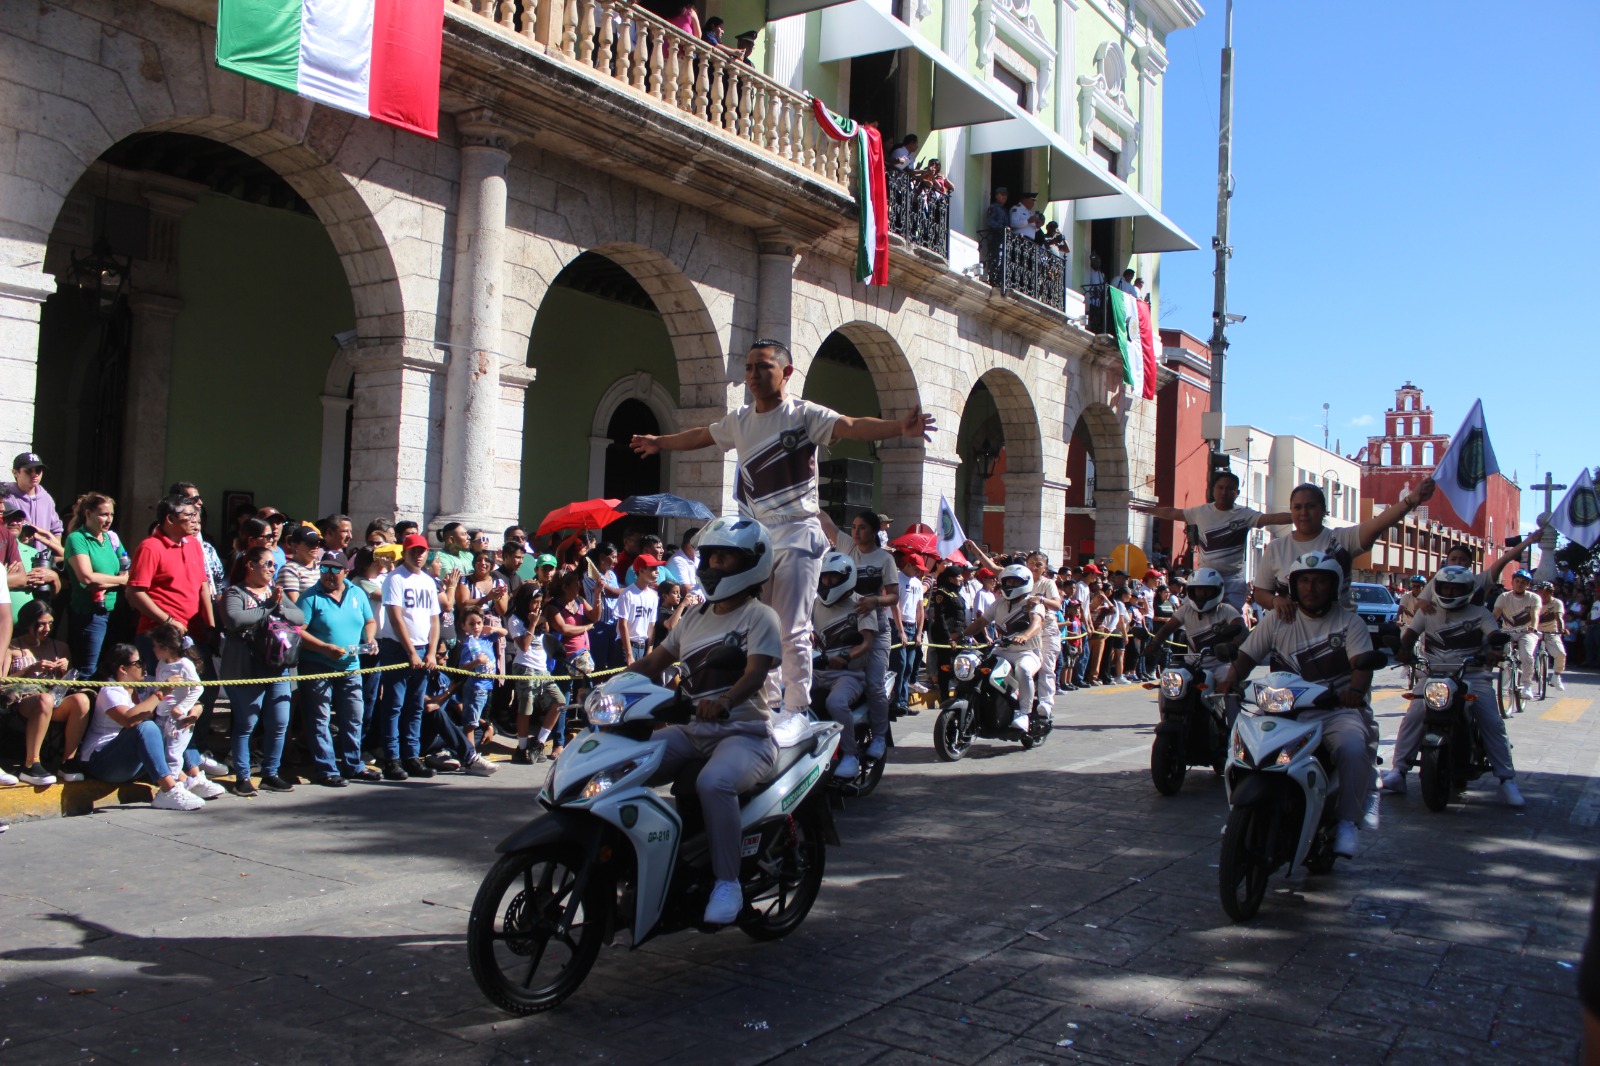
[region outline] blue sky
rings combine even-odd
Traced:
[[[1525,489],[1550,469],[1559,483],[1600,462],[1599,375],[1581,329],[1600,282],[1594,251],[1600,237],[1594,191],[1600,168],[1600,69],[1585,57],[1600,33],[1600,5],[1554,0],[1524,9],[1484,2],[1313,5],[1272,0],[1239,0],[1235,8],[1234,162],[1229,309],[1249,319],[1229,329],[1227,419],[1321,442],[1322,403],[1331,404],[1331,433],[1351,455],[1376,431],[1405,378],[1423,388],[1440,432],[1453,433],[1475,398],[1483,398],[1490,436],[1503,471],[1521,478],[1525,529],[1531,529],[1543,496]],[[1208,14],[1198,27],[1170,38],[1165,107],[1163,208],[1203,249],[1162,257],[1162,326],[1210,336],[1219,72],[1225,0],[1204,0]]]

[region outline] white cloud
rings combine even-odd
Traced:
[[[1374,425],[1377,420],[1375,416],[1370,414],[1363,414],[1351,419],[1350,424],[1356,427],[1362,427]]]

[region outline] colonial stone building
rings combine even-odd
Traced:
[[[620,0],[447,0],[440,138],[436,142],[319,106],[215,67],[215,0],[45,0],[11,7],[0,31],[0,455],[35,448],[51,465],[48,484],[63,504],[89,488],[114,491],[130,526],[177,477],[203,484],[217,534],[227,500],[274,504],[296,516],[338,510],[503,527],[577,497],[663,489],[729,508],[734,459],[705,451],[646,464],[625,451],[631,433],[706,424],[742,401],[742,356],[755,337],[787,339],[797,354],[795,390],[853,414],[901,415],[918,403],[940,421],[934,441],[876,447],[876,501],[900,523],[933,516],[941,496],[981,510],[988,469],[1000,469],[1006,544],[1062,546],[1069,441],[1076,432],[1092,452],[1097,543],[1147,542],[1148,530],[1127,504],[1154,494],[1155,406],[1124,391],[1117,352],[1091,320],[1099,301],[1086,256],[979,247],[978,219],[999,177],[1034,187],[1074,248],[1095,249],[1108,273],[1127,263],[1158,288],[1158,253],[1193,246],[1158,210],[1160,82],[1167,35],[1200,17],[1192,0],[1068,0],[1030,13],[1025,3],[906,13],[873,4],[710,4],[736,28],[769,23],[751,63],[678,33],[663,20]],[[879,106],[947,154],[957,191],[946,202],[902,183],[889,287],[857,284],[848,155],[809,119],[806,88],[840,111]],[[872,46],[812,48],[850,20],[893,32]],[[892,99],[862,94],[869,74],[883,68]]]

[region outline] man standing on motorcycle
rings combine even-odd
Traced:
[[[1335,557],[1312,551],[1297,558],[1287,571],[1288,597],[1297,609],[1289,619],[1275,612],[1266,616],[1244,643],[1217,692],[1231,693],[1261,661],[1270,661],[1271,669],[1291,672],[1336,694],[1338,704],[1329,710],[1302,712],[1301,722],[1312,714],[1321,718],[1324,745],[1330,750],[1339,787],[1334,854],[1348,858],[1355,854],[1358,822],[1365,815],[1367,795],[1375,777],[1368,745],[1367,706],[1373,671],[1354,666],[1360,657],[1372,651],[1371,641],[1361,616],[1337,602],[1345,570]]]
[[[1290,523],[1292,516],[1288,513],[1265,514],[1236,503],[1241,488],[1237,475],[1224,471],[1215,475],[1210,483],[1208,503],[1184,509],[1133,504],[1133,509],[1167,521],[1184,522],[1188,531],[1187,535],[1194,548],[1194,564],[1197,569],[1211,569],[1224,576],[1224,600],[1237,610],[1243,606],[1248,584],[1243,574],[1246,549],[1250,533],[1253,529]]]
[[[702,807],[715,882],[703,919],[709,925],[724,925],[735,921],[742,909],[740,794],[756,785],[775,766],[778,755],[765,683],[785,652],[778,618],[773,609],[757,599],[763,583],[773,575],[775,550],[763,525],[747,518],[719,517],[698,534],[699,578],[708,602],[684,613],[662,642],[627,669],[653,679],[675,663],[683,663],[680,691],[696,703],[696,721],[662,730],[666,753],[652,784],[671,782],[686,763],[707,760],[695,783]],[[744,651],[747,663],[741,673],[709,665],[713,653],[729,646]]]
[[[1171,616],[1154,635],[1146,652],[1147,661],[1154,660],[1170,635],[1181,627],[1190,649],[1188,659],[1191,666],[1199,667],[1204,651],[1215,649],[1220,644],[1239,641],[1246,634],[1240,611],[1225,601],[1225,578],[1215,569],[1207,567],[1196,571],[1189,581],[1185,597],[1178,605]],[[1227,663],[1215,662],[1206,681],[1214,688],[1226,673]]]
[[[1531,687],[1534,671],[1533,657],[1538,641],[1536,626],[1539,612],[1543,605],[1539,596],[1531,591],[1532,575],[1527,569],[1519,569],[1513,576],[1512,591],[1501,595],[1495,603],[1492,613],[1503,628],[1512,634],[1514,651],[1518,658],[1521,674],[1521,693],[1525,700],[1534,696]]]
[[[1415,614],[1402,634],[1400,661],[1411,663],[1420,637],[1424,638],[1429,666],[1453,671],[1474,659],[1462,679],[1473,697],[1472,706],[1488,761],[1500,783],[1498,797],[1507,805],[1519,809],[1525,804],[1516,783],[1510,747],[1489,670],[1481,659],[1486,640],[1498,628],[1491,612],[1471,602],[1477,581],[1470,568],[1448,565],[1439,571],[1432,583],[1436,612]],[[1413,698],[1400,727],[1392,754],[1393,768],[1382,775],[1383,791],[1399,794],[1406,792],[1406,776],[1423,739],[1426,715],[1425,700]]]
[[[781,686],[776,675],[768,680],[768,702],[802,714],[809,710],[812,661],[810,629],[820,563],[828,542],[819,523],[817,449],[839,440],[874,442],[900,437],[929,440],[936,427],[933,416],[923,414],[918,405],[899,420],[846,415],[803,399],[787,397],[785,389],[794,371],[790,349],[778,340],[760,339],[753,343],[744,362],[745,384],[754,402],[737,408],[709,427],[697,427],[666,435],[637,434],[630,445],[643,458],[665,451],[689,451],[713,447],[738,452],[739,470],[735,494],[742,515],[766,524],[778,557],[762,599],[777,612],[783,636]]]
[[[842,757],[833,774],[842,780],[854,780],[860,769],[855,730],[850,709],[860,697],[868,679],[867,662],[876,644],[878,611],[858,612],[858,605],[872,600],[855,593],[859,575],[851,557],[834,550],[824,556],[813,616],[814,641],[819,652],[813,687],[827,691],[825,706],[830,717],[842,726],[840,746]],[[885,746],[874,722],[874,737],[868,756],[881,759]],[[882,726],[888,726],[886,713]]]
[[[1044,607],[1032,598],[1033,575],[1025,565],[1018,563],[1005,566],[998,574],[997,599],[965,629],[964,637],[976,638],[992,625],[996,628],[1000,643],[999,656],[1011,664],[1018,700],[1018,711],[1012,723],[1013,728],[1025,733],[1029,730],[1034,691],[1034,679],[1041,665],[1040,636],[1044,628]]]

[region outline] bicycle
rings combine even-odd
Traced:
[[[1496,689],[1498,709],[1502,719],[1509,719],[1512,713],[1522,713],[1524,702],[1519,656],[1509,648],[1508,653],[1503,658],[1496,676]],[[1509,688],[1514,709],[1508,711],[1506,693]]]
[[[1542,701],[1547,698],[1549,683],[1549,678],[1552,667],[1552,657],[1545,647],[1542,633],[1535,652],[1533,677],[1536,694],[1535,698]]]

